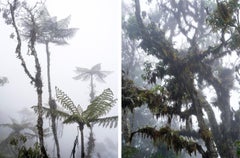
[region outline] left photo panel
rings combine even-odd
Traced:
[[[105,158],[119,158],[120,122],[120,116],[121,52],[121,1],[103,0],[80,1],[34,0],[30,1],[16,0],[2,0],[0,4],[0,29],[1,35],[0,40],[1,44],[0,61],[0,157],[13,158],[37,157],[42,158],[64,158],[69,157],[90,158],[94,157]]]

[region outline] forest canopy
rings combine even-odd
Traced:
[[[198,153],[204,158],[216,158],[219,156],[223,158],[231,157],[236,158],[239,150],[235,143],[239,140],[240,128],[239,123],[239,108],[238,101],[232,102],[232,93],[237,93],[239,85],[239,43],[240,39],[239,24],[239,0],[213,1],[198,0],[194,1],[175,0],[165,1],[152,0],[148,1],[140,0],[136,0],[132,3],[123,3],[122,26],[123,33],[122,34],[122,65],[123,69],[122,78],[123,139],[123,146],[131,148],[141,149],[141,141],[133,143],[134,137],[148,137],[154,142],[164,142],[168,147],[177,153],[184,151],[190,155]],[[152,125],[136,123],[133,118],[138,109],[144,105],[148,108],[156,121]],[[128,153],[122,156],[127,158]],[[138,118],[144,117],[144,113]]]

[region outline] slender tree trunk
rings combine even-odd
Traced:
[[[91,77],[90,84],[91,91],[90,94],[90,102],[92,102],[95,97],[94,88],[93,80],[93,76],[91,73],[90,79]]]
[[[131,134],[131,129],[129,117],[129,109],[125,109],[127,110],[123,111],[122,116],[122,127],[123,133],[122,131],[123,135],[123,138],[125,142],[126,147],[127,146],[130,146],[131,144],[130,140]]]
[[[95,145],[94,142],[95,141],[93,137],[93,131],[91,126],[90,128],[90,134],[88,144],[88,148],[86,158],[91,158],[92,153],[94,150]],[[90,77],[91,81],[90,79],[90,86],[91,90],[90,95],[90,102],[92,102],[94,100],[95,96],[94,89],[93,78],[93,74],[91,74]]]
[[[57,154],[57,158],[58,158],[62,157],[60,155],[60,150],[59,143],[57,135],[56,119],[56,114],[55,114],[52,112],[51,115],[51,120],[52,124],[51,126],[54,138],[55,144],[56,144]],[[49,101],[50,108],[51,107],[56,107],[56,103],[54,99],[50,100]],[[53,110],[51,111],[55,110],[54,108],[50,109],[52,108],[49,109]]]
[[[90,128],[90,132],[88,142],[87,153],[86,158],[92,158],[92,153],[94,152],[95,144],[95,138],[94,140],[93,130],[91,126]]]
[[[20,59],[20,60],[25,72],[30,79],[32,84],[34,82],[37,93],[38,101],[37,105],[38,107],[38,113],[37,126],[40,144],[41,156],[43,158],[48,158],[46,150],[44,146],[44,142],[43,125],[43,120],[42,115],[43,117],[42,104],[42,90],[43,84],[42,86],[41,71],[41,67],[38,59],[36,50],[35,49],[36,33],[35,26],[35,20],[33,15],[29,9],[25,8],[28,12],[31,18],[31,21],[33,25],[33,27],[30,33],[31,35],[29,42],[29,48],[31,52],[31,56],[32,54],[34,56],[36,72],[35,77],[30,73],[26,65],[23,57],[21,51],[21,39],[20,35],[15,19],[15,11],[13,6],[11,5],[13,4],[9,4],[10,6],[10,11],[12,20],[12,24],[15,30],[17,37],[17,41],[18,43],[15,52],[17,54],[17,58]]]
[[[60,155],[60,150],[59,143],[57,135],[56,118],[55,113],[54,115],[53,111],[56,110],[56,103],[54,99],[52,99],[51,81],[50,68],[50,57],[49,44],[50,43],[46,42],[46,46],[47,62],[47,69],[48,85],[49,101],[49,105],[52,112],[51,113],[52,130],[57,151],[57,158],[58,158],[62,157]]]
[[[231,111],[230,100],[230,94],[229,96],[230,90],[226,89],[222,83],[214,77],[211,71],[205,71],[200,73],[202,77],[213,86],[217,94],[217,99],[218,107],[222,113],[221,112],[221,117],[222,123],[220,124],[216,124],[218,123],[211,118],[214,118],[215,116],[211,109],[210,104],[208,107],[210,108],[206,109],[206,106],[204,107],[208,115],[210,122],[212,132],[213,130],[214,138],[215,142],[218,149],[219,155],[223,158],[236,158],[236,151],[234,145],[234,141],[239,138],[233,138],[232,135],[232,127],[237,126],[231,123],[233,123],[233,112]],[[204,67],[203,66],[204,70],[210,70],[210,68]]]
[[[199,132],[202,139],[204,140],[207,151],[206,150],[205,155],[201,155],[204,157],[202,158],[216,158],[218,157],[218,153],[215,146],[214,141],[212,134],[212,133],[209,129],[204,120],[202,111],[201,106],[199,103],[199,101],[197,97],[196,99],[194,95],[193,97],[193,102],[195,110],[196,110],[199,129]]]
[[[30,32],[29,47],[31,54],[32,55],[34,56],[36,73],[35,76],[34,82],[37,93],[38,99],[38,117],[37,124],[39,137],[41,152],[43,158],[48,158],[48,156],[44,145],[44,141],[43,122],[43,118],[42,99],[42,89],[43,85],[41,76],[41,68],[40,64],[35,47],[37,29],[36,27],[35,18],[31,11],[27,8],[25,8],[28,12],[30,15],[32,24],[32,28]]]
[[[51,83],[50,68],[50,55],[49,46],[49,42],[46,42],[45,45],[46,45],[46,49],[47,61],[47,70],[48,84],[49,99],[50,101],[52,98]]]
[[[44,146],[44,140],[43,125],[43,120],[42,115],[43,117],[42,104],[42,87],[38,87],[37,89],[38,99],[38,117],[37,124],[39,139],[40,145],[42,156],[44,158],[48,158],[45,147]]]
[[[79,123],[79,127],[81,136],[81,158],[85,158],[84,145],[84,137],[83,133],[84,125],[83,123]]]
[[[44,140],[43,123],[43,117],[42,100],[42,89],[43,85],[41,76],[41,68],[40,63],[38,58],[37,53],[35,49],[35,43],[36,39],[35,24],[34,16],[33,16],[30,11],[30,14],[32,18],[33,26],[34,26],[32,32],[32,36],[30,40],[31,46],[31,54],[34,56],[35,62],[36,73],[35,78],[35,85],[38,97],[38,113],[39,111],[38,118],[38,125],[37,123],[39,138],[42,155],[43,158],[48,158],[48,156],[46,150],[44,146]]]

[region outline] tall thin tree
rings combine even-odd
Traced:
[[[66,18],[57,21],[57,17],[51,17],[46,7],[44,6],[43,6],[37,17],[37,21],[36,23],[37,27],[37,31],[36,38],[37,42],[45,45],[46,50],[47,62],[47,75],[49,99],[48,102],[50,109],[55,110],[56,108],[56,103],[52,96],[51,84],[50,65],[50,55],[49,44],[52,43],[59,45],[63,45],[68,44],[66,40],[74,36],[77,30],[77,28],[68,28],[70,21],[70,15]],[[53,112],[51,115],[52,129],[55,142],[57,151],[57,157],[60,158],[60,149],[57,134],[56,117]],[[27,25],[26,28],[28,27]]]
[[[104,80],[104,78],[108,76],[107,75],[111,73],[111,71],[102,71],[101,69],[101,65],[100,63],[95,65],[90,69],[86,68],[76,67],[76,69],[75,71],[78,75],[72,78],[76,80],[82,79],[83,81],[91,79],[90,80],[90,95],[89,93],[90,98],[90,102],[92,102],[93,101],[95,97],[94,82],[94,76],[98,81],[102,82],[106,82]],[[93,151],[95,146],[94,141],[92,127],[90,127],[90,132],[88,146],[87,156],[85,157],[91,157],[91,155]]]
[[[76,70],[75,71],[78,75],[72,78],[76,80],[82,79],[80,80],[85,81],[90,79],[90,89],[91,89],[90,93],[89,97],[90,95],[90,103],[95,97],[95,91],[94,86],[94,82],[93,80],[95,76],[96,80],[100,81],[101,82],[105,82],[104,79],[104,78],[108,76],[107,75],[111,73],[111,71],[102,71],[101,69],[101,65],[100,63],[95,65],[90,69],[86,68],[76,67]]]
[[[34,85],[36,89],[38,102],[37,104],[38,110],[38,114],[37,125],[41,151],[41,157],[47,158],[48,157],[44,144],[43,126],[42,109],[42,87],[43,87],[41,75],[41,67],[36,49],[35,48],[36,38],[37,28],[35,14],[38,11],[39,7],[38,2],[35,6],[31,7],[28,6],[27,3],[20,3],[19,1],[15,0],[12,3],[8,2],[8,4],[9,8],[4,10],[4,17],[6,21],[7,24],[11,24],[13,26],[16,36],[17,41],[17,45],[15,51],[17,55],[17,57],[20,61],[25,73]],[[33,56],[34,60],[34,64],[36,72],[35,74],[31,74],[25,62],[25,60],[22,54],[22,39],[21,32],[23,28],[19,25],[19,21],[21,23],[28,23],[30,27],[29,27],[27,33],[26,31],[28,38],[28,51],[29,55]]]

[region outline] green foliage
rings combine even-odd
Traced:
[[[98,124],[98,126],[101,126],[107,128],[107,127],[112,128],[116,128],[118,124],[118,116],[111,116],[113,117],[108,117],[104,118],[94,119],[94,121],[92,121],[93,126],[94,124]]]
[[[235,31],[232,35],[231,40],[229,47],[232,49],[230,50],[239,50],[240,48],[240,44],[239,46],[240,40],[240,36],[239,31]]]
[[[105,89],[100,95],[95,98],[87,108],[84,112],[80,106],[76,107],[73,102],[64,92],[57,88],[56,89],[56,94],[57,98],[65,109],[69,111],[71,113],[57,112],[57,113],[63,117],[66,118],[63,123],[83,122],[81,123],[88,124],[91,122],[99,123],[99,125],[103,125],[104,127],[110,125],[112,128],[112,124],[117,122],[117,117],[113,117],[101,118],[100,117],[107,114],[107,113],[114,105],[116,101],[113,97],[113,92],[109,89]]]
[[[113,98],[113,94],[111,90],[109,88],[104,90],[100,95],[95,98],[87,108],[84,112],[82,108],[80,105],[76,106],[68,95],[58,88],[56,86],[56,97],[63,107],[63,109],[59,108],[59,107],[55,110],[45,107],[43,107],[43,111],[46,116],[49,117],[51,112],[55,114],[57,118],[61,119],[62,118],[64,119],[63,123],[79,123],[90,126],[90,123],[94,124],[98,124],[100,126],[114,128],[117,126],[117,122],[118,118],[117,116],[107,117],[101,117],[105,115],[106,115],[115,104],[117,100]],[[33,106],[33,107],[36,113],[38,109],[36,106]]]
[[[207,18],[207,22],[212,28],[215,32],[220,30],[222,31],[222,38],[224,38],[223,35],[226,33],[230,34],[231,36],[229,44],[229,46],[232,50],[239,49],[239,44],[238,44],[240,40],[239,35],[239,11],[240,5],[238,2],[238,0],[231,0],[227,1],[222,1],[217,3],[217,6],[215,10],[213,10]]]
[[[10,158],[8,156],[3,153],[2,152],[1,150],[0,154],[0,158]]]
[[[95,98],[83,113],[84,118],[85,118],[90,121],[98,118],[102,116],[107,114],[114,105],[115,105],[116,101],[113,97],[113,93],[110,88],[106,89],[100,95]]]
[[[122,81],[123,88],[122,95],[122,108],[124,109],[129,108],[132,112],[134,108],[139,107],[147,103],[149,108],[153,113],[154,115],[159,114],[160,109],[162,109],[163,108],[165,104],[164,101],[165,95],[161,86],[157,86],[151,90],[147,90],[141,89],[135,86],[132,80],[126,79],[123,78]]]
[[[122,83],[123,88],[122,95],[122,106],[123,110],[127,109],[130,109],[133,113],[133,109],[137,107],[141,107],[142,105],[147,104],[148,107],[154,116],[155,115],[157,118],[161,116],[166,116],[170,118],[171,119],[173,115],[179,115],[180,117],[181,118],[185,120],[187,118],[191,115],[191,111],[186,110],[181,112],[181,108],[182,100],[188,101],[186,100],[190,97],[186,94],[188,93],[183,93],[184,91],[184,87],[180,90],[177,83],[173,84],[172,85],[171,81],[174,81],[174,79],[168,79],[170,80],[165,83],[170,83],[169,86],[171,87],[166,86],[164,87],[160,85],[156,85],[151,89],[143,89],[135,86],[132,80],[122,78]]]
[[[168,127],[163,127],[158,130],[154,129],[156,128],[148,127],[142,128],[136,131],[131,134],[131,139],[137,133],[142,135],[143,137],[150,138],[156,143],[158,143],[161,141],[166,143],[168,149],[172,148],[176,153],[180,153],[183,149],[186,149],[190,156],[192,153],[196,154],[197,150],[200,150],[201,146],[195,142],[192,141],[184,138],[185,137],[180,136],[177,131],[172,130],[167,126]]]
[[[211,13],[207,19],[207,22],[212,26],[215,31],[218,29],[225,28],[229,26],[233,26],[236,21],[234,14],[234,13],[239,6],[238,1],[234,0],[230,0],[229,2],[225,1],[219,2],[217,0],[217,6],[215,10]]]
[[[55,87],[56,91],[56,96],[58,100],[65,109],[69,111],[72,115],[75,115],[80,116],[82,113],[81,108],[78,109],[74,104],[72,100],[62,91],[59,88]]]
[[[134,147],[128,146],[123,146],[122,153],[122,158],[132,158],[134,155],[135,154],[138,152],[138,149]]]
[[[123,29],[126,29],[127,31],[127,35],[128,35],[130,39],[138,39],[140,35],[140,31],[138,26],[137,21],[135,17],[136,16],[130,16],[126,23],[123,23]]]
[[[144,3],[143,1],[135,0],[135,23],[139,26],[133,31],[132,40],[137,40],[136,52],[142,52],[149,57],[154,57],[154,61],[144,64],[146,74],[142,77],[150,84],[143,87],[136,87],[133,82],[128,78],[123,76],[122,83],[122,106],[123,110],[130,109],[135,114],[135,108],[146,105],[155,116],[170,120],[165,122],[170,128],[172,116],[175,116],[185,123],[185,126],[180,126],[180,131],[188,130],[189,134],[196,139],[202,139],[205,143],[201,146],[183,139],[183,135],[175,134],[169,130],[165,135],[160,133],[167,129],[164,126],[158,130],[151,127],[140,128],[136,131],[144,137],[152,138],[156,142],[160,140],[166,142],[167,146],[173,148],[176,153],[184,149],[190,154],[197,151],[204,157],[233,157],[237,156],[231,152],[233,143],[239,136],[239,128],[237,118],[233,119],[236,113],[232,108],[231,97],[231,92],[234,88],[235,81],[233,68],[239,69],[238,59],[235,63],[231,60],[227,61],[234,51],[239,57],[239,29],[239,1],[235,0],[218,1],[205,1],[201,0],[191,1],[174,0],[168,1],[158,1],[156,5],[144,5],[143,9],[147,10],[146,17],[143,18],[140,4]],[[220,125],[214,113],[213,106],[204,95],[210,95],[216,93],[216,103],[214,104],[221,112],[220,117],[222,122]],[[199,131],[192,131],[190,125],[192,116],[196,118]],[[158,90],[146,89],[155,84],[160,85]],[[205,89],[213,89],[210,94],[205,94]],[[223,61],[222,67],[217,66],[220,61]],[[152,11],[155,16],[150,16]],[[135,33],[136,29],[141,32]]]
[[[169,151],[168,147],[163,143],[165,142],[161,143],[157,146],[158,150],[157,152],[152,154],[151,157],[152,158],[185,158],[185,155],[181,154],[177,154],[173,151],[175,150],[170,149]]]
[[[239,158],[240,156],[240,141],[239,140],[235,142],[236,149],[236,153]]]
[[[109,88],[104,90],[100,95],[95,98],[87,108],[84,112],[80,106],[78,106],[74,105],[73,101],[62,91],[60,89],[56,88],[56,95],[58,100],[67,111],[57,110],[55,110],[57,116],[63,117],[65,119],[63,123],[78,123],[81,134],[81,143],[82,149],[81,154],[83,158],[84,156],[84,146],[83,133],[84,125],[86,125],[91,128],[93,127],[89,124],[93,122],[92,126],[93,125],[97,123],[100,125],[102,124],[104,128],[105,127],[110,126],[108,127],[112,128],[114,123],[115,121],[115,128],[116,126],[117,120],[117,116],[113,117],[111,117],[99,118],[108,113],[109,111],[114,105],[116,101],[113,97],[113,93]],[[48,111],[51,109],[44,109]],[[75,149],[73,151],[74,151],[73,156],[75,152]],[[89,151],[90,155],[91,151]],[[89,144],[92,145],[94,144]]]
[[[37,143],[35,143],[33,147],[31,147],[27,148],[25,142],[26,144],[27,139],[24,135],[20,135],[15,137],[10,140],[10,145],[12,145],[16,150],[17,148],[17,157],[20,158],[40,158],[42,157],[39,144]]]

